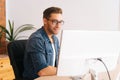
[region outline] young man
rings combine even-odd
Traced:
[[[56,68],[58,60],[59,43],[57,37],[55,35],[60,31],[61,25],[65,22],[62,19],[62,9],[57,7],[49,7],[51,8],[47,8],[43,13],[43,21],[44,25],[38,30],[32,34],[28,40],[26,48],[26,51],[24,57],[24,71],[23,75],[25,79],[31,80],[36,78],[40,76],[46,76],[55,75],[56,73]]]

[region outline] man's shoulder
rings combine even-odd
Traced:
[[[42,34],[38,31],[34,32],[30,37],[31,38],[38,38],[42,37]]]
[[[39,29],[33,33],[31,35],[29,38],[29,40],[37,40],[48,41],[49,40],[47,35],[44,30],[43,27]]]
[[[35,37],[42,37],[43,34],[42,33],[43,29],[42,31],[42,28],[39,29],[33,33],[31,34],[30,38]]]

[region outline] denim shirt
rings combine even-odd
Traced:
[[[31,80],[35,78],[39,77],[37,74],[40,70],[48,66],[49,65],[51,65],[52,67],[53,61],[53,49],[50,41],[43,27],[41,28],[32,34],[29,39],[26,46],[26,49],[24,57],[24,68],[23,77]],[[59,44],[57,37],[54,34],[53,36],[54,44],[56,52],[56,61],[55,63],[57,67],[58,58]]]

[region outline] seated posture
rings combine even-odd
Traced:
[[[55,36],[60,30],[62,24],[64,23],[62,19],[62,12],[61,8],[55,7],[50,7],[46,9],[43,13],[43,23],[44,25],[30,36],[27,43],[24,57],[24,71],[23,75],[25,80],[32,80],[38,77],[42,76],[46,76],[55,75],[56,73],[57,61],[58,63],[59,43],[58,38]]]

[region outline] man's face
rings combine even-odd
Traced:
[[[56,13],[52,13],[49,19],[44,18],[44,25],[45,29],[49,35],[54,34],[58,34],[61,28],[61,25],[64,23],[62,19],[62,14]]]

